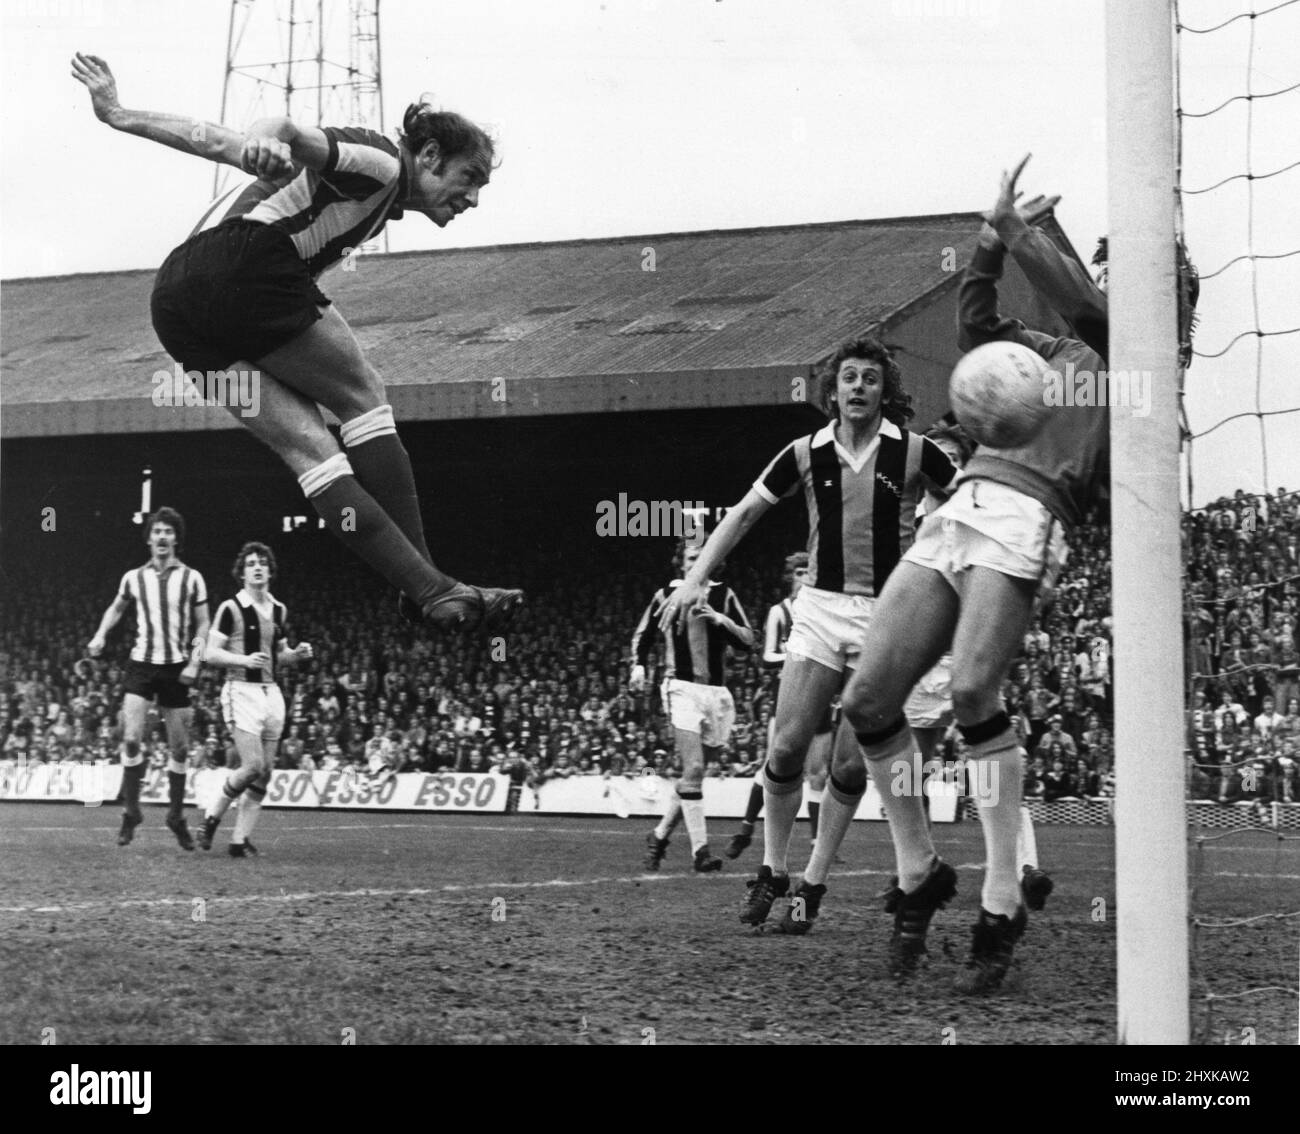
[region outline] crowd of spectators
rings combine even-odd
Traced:
[[[405,771],[501,771],[534,784],[575,775],[676,770],[671,731],[652,680],[642,695],[628,692],[630,635],[655,590],[670,578],[670,542],[632,541],[637,547],[550,573],[507,638],[431,638],[395,619],[391,595],[361,567],[336,559],[327,563],[278,547],[283,578],[272,588],[289,606],[292,638],[313,642],[315,658],[280,675],[289,715],[278,761],[285,768],[365,767],[376,754]],[[1282,490],[1275,496],[1237,498],[1184,517],[1189,606],[1189,670],[1195,695],[1188,717],[1190,791],[1197,799],[1294,798],[1296,745],[1300,743],[1300,655],[1295,634],[1300,592],[1300,506]],[[1025,796],[1045,800],[1113,795],[1113,769],[1109,528],[1095,514],[1077,529],[1053,599],[1036,618],[1003,688],[1006,703],[1029,752]],[[112,594],[100,579],[95,585],[42,577],[6,587],[0,636],[0,757],[54,762],[117,759],[122,672],[132,636],[129,615],[100,660],[86,661],[83,650]],[[738,711],[732,742],[707,775],[751,776],[763,765],[776,676],[756,649],[731,659],[730,683]],[[727,577],[757,629],[781,592],[780,567],[786,548],[754,537],[736,553]],[[206,668],[193,689],[192,764],[223,763],[229,738],[219,707],[220,671]],[[166,759],[161,722],[152,720],[146,746],[154,763]],[[946,744],[949,757],[964,754],[954,730]],[[208,579],[217,601],[223,580]]]
[[[1300,660],[1296,632],[1300,608],[1300,500],[1280,487],[1275,494],[1250,495],[1240,491],[1184,518],[1184,556],[1187,566],[1186,657],[1191,693],[1187,722],[1191,796],[1222,801],[1297,801],[1296,753],[1300,740]]]
[[[377,753],[404,771],[501,771],[534,784],[574,775],[676,770],[672,736],[653,681],[642,695],[627,690],[631,633],[655,590],[670,578],[671,544],[662,542],[556,575],[552,584],[533,588],[528,609],[505,639],[429,638],[394,619],[391,595],[360,567],[343,563],[307,568],[281,549],[283,583],[272,588],[289,606],[292,638],[313,643],[315,658],[280,674],[289,714],[278,763],[287,768],[366,767]],[[27,580],[7,590],[0,642],[0,748],[6,758],[49,761],[112,760],[117,756],[122,672],[132,638],[129,615],[100,660],[86,661],[83,649],[111,595],[111,589],[46,578]],[[1108,575],[1104,529],[1089,523],[1081,531],[1051,611],[1032,631],[1006,685],[1008,707],[1020,719],[1031,753],[1030,788],[1043,795],[1102,792],[1110,768]],[[732,658],[729,678],[738,713],[732,743],[706,771],[713,776],[753,775],[763,764],[777,676],[756,650]],[[735,555],[727,577],[758,629],[770,605],[782,597],[780,571],[785,549],[756,540]],[[229,738],[219,707],[220,671],[206,668],[192,690],[191,762],[197,766],[223,763]],[[161,722],[152,720],[146,744],[152,761],[161,765],[167,752]],[[216,599],[222,580],[208,580]]]

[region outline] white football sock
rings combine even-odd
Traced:
[[[1035,833],[1030,811],[1027,805],[1022,804],[1020,810],[1020,826],[1017,847],[1017,857],[1019,865],[1023,869],[1026,865],[1032,869],[1038,869],[1038,856]]]
[[[764,787],[765,826],[764,831],[764,863],[776,874],[788,874],[787,855],[796,819],[802,800],[802,780],[797,778],[788,783],[773,783],[765,773]]]
[[[1022,902],[1017,846],[1022,824],[1021,810],[1024,756],[1020,747],[1010,747],[980,757],[976,792],[978,808],[986,845],[986,870],[981,899],[982,907],[991,914],[1013,917]]]
[[[691,799],[687,798],[680,801],[684,821],[690,841],[692,853],[696,853],[703,847],[707,845],[707,829],[703,799]]]
[[[668,838],[669,834],[676,824],[678,816],[682,813],[682,800],[674,793],[670,798],[667,810],[654,832],[656,838],[662,840]]]
[[[845,836],[864,793],[853,795],[842,793],[832,784],[826,789],[821,801],[818,839],[813,842],[813,853],[804,874],[804,881],[811,885],[824,885],[831,865]]]

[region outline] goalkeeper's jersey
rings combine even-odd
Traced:
[[[1044,358],[1062,383],[1085,371],[1093,377],[1106,370],[1108,322],[1105,296],[1077,263],[1067,258],[1044,232],[1033,229],[1016,241],[1012,255],[1031,282],[1076,330],[1078,338],[1056,337],[1026,328],[1022,322],[999,315],[996,285],[1002,274],[1005,251],[978,246],[962,282],[959,301],[959,344],[964,352],[989,341],[1004,340],[1023,344]],[[978,477],[1007,485],[1042,503],[1069,530],[1082,521],[1108,480],[1109,424],[1106,406],[1055,405],[1038,436],[1022,447],[996,450],[980,448],[966,465],[962,479]]]

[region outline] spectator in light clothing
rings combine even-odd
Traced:
[[[1273,697],[1264,697],[1262,711],[1254,720],[1255,733],[1261,740],[1269,741],[1284,721],[1284,717],[1275,711]]]
[[[1064,759],[1073,762],[1077,757],[1077,747],[1073,738],[1062,730],[1062,717],[1058,714],[1052,716],[1049,720],[1049,731],[1043,734],[1035,748],[1035,755],[1050,755],[1052,745],[1059,745]]]
[[[1024,645],[1027,652],[1030,646],[1036,646],[1040,653],[1045,654],[1050,650],[1051,640],[1050,635],[1043,630],[1040,617],[1035,617],[1031,630],[1025,634]]]

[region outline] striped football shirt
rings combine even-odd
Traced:
[[[399,219],[404,213],[398,202],[406,196],[411,171],[409,155],[385,135],[360,127],[323,127],[330,148],[325,166],[320,172],[305,168],[283,185],[258,180],[245,187],[225,213],[223,222],[241,219],[268,224],[287,234],[313,276],[317,276],[379,233],[390,219]]]
[[[131,661],[160,665],[183,663],[189,660],[191,643],[196,631],[198,608],[207,603],[206,587],[200,573],[175,559],[160,572],[151,561],[123,575],[118,593],[119,600],[134,605],[136,620],[136,638],[130,654]]]
[[[779,666],[783,662],[786,644],[792,628],[792,600],[788,598],[772,606],[769,610],[765,624],[764,649],[763,659],[766,664]]]
[[[275,679],[276,655],[286,636],[287,611],[285,605],[268,593],[266,607],[259,611],[248,591],[242,588],[235,597],[222,602],[214,621],[214,632],[225,637],[226,649],[247,655],[264,652],[270,656],[270,666],[263,667],[227,668],[227,680],[272,683]]]
[[[862,455],[855,458],[836,441],[833,424],[785,446],[752,487],[771,505],[803,489],[809,517],[809,576],[806,584],[823,590],[872,596],[879,593],[891,572],[914,540],[917,507],[927,487],[942,490],[950,484],[958,471],[937,444],[882,418],[878,433]]]
[[[742,651],[750,647],[728,630],[700,618],[689,618],[685,631],[673,628],[662,636],[666,649],[666,678],[716,686],[725,686],[725,650],[729,646]],[[657,626],[660,615],[674,588],[683,584],[678,578],[657,592],[646,609],[634,633],[631,648],[636,664],[648,666],[654,638],[648,631]],[[710,582],[707,594],[708,605],[724,614],[740,627],[749,628],[750,624],[738,599],[730,587],[723,583]]]

